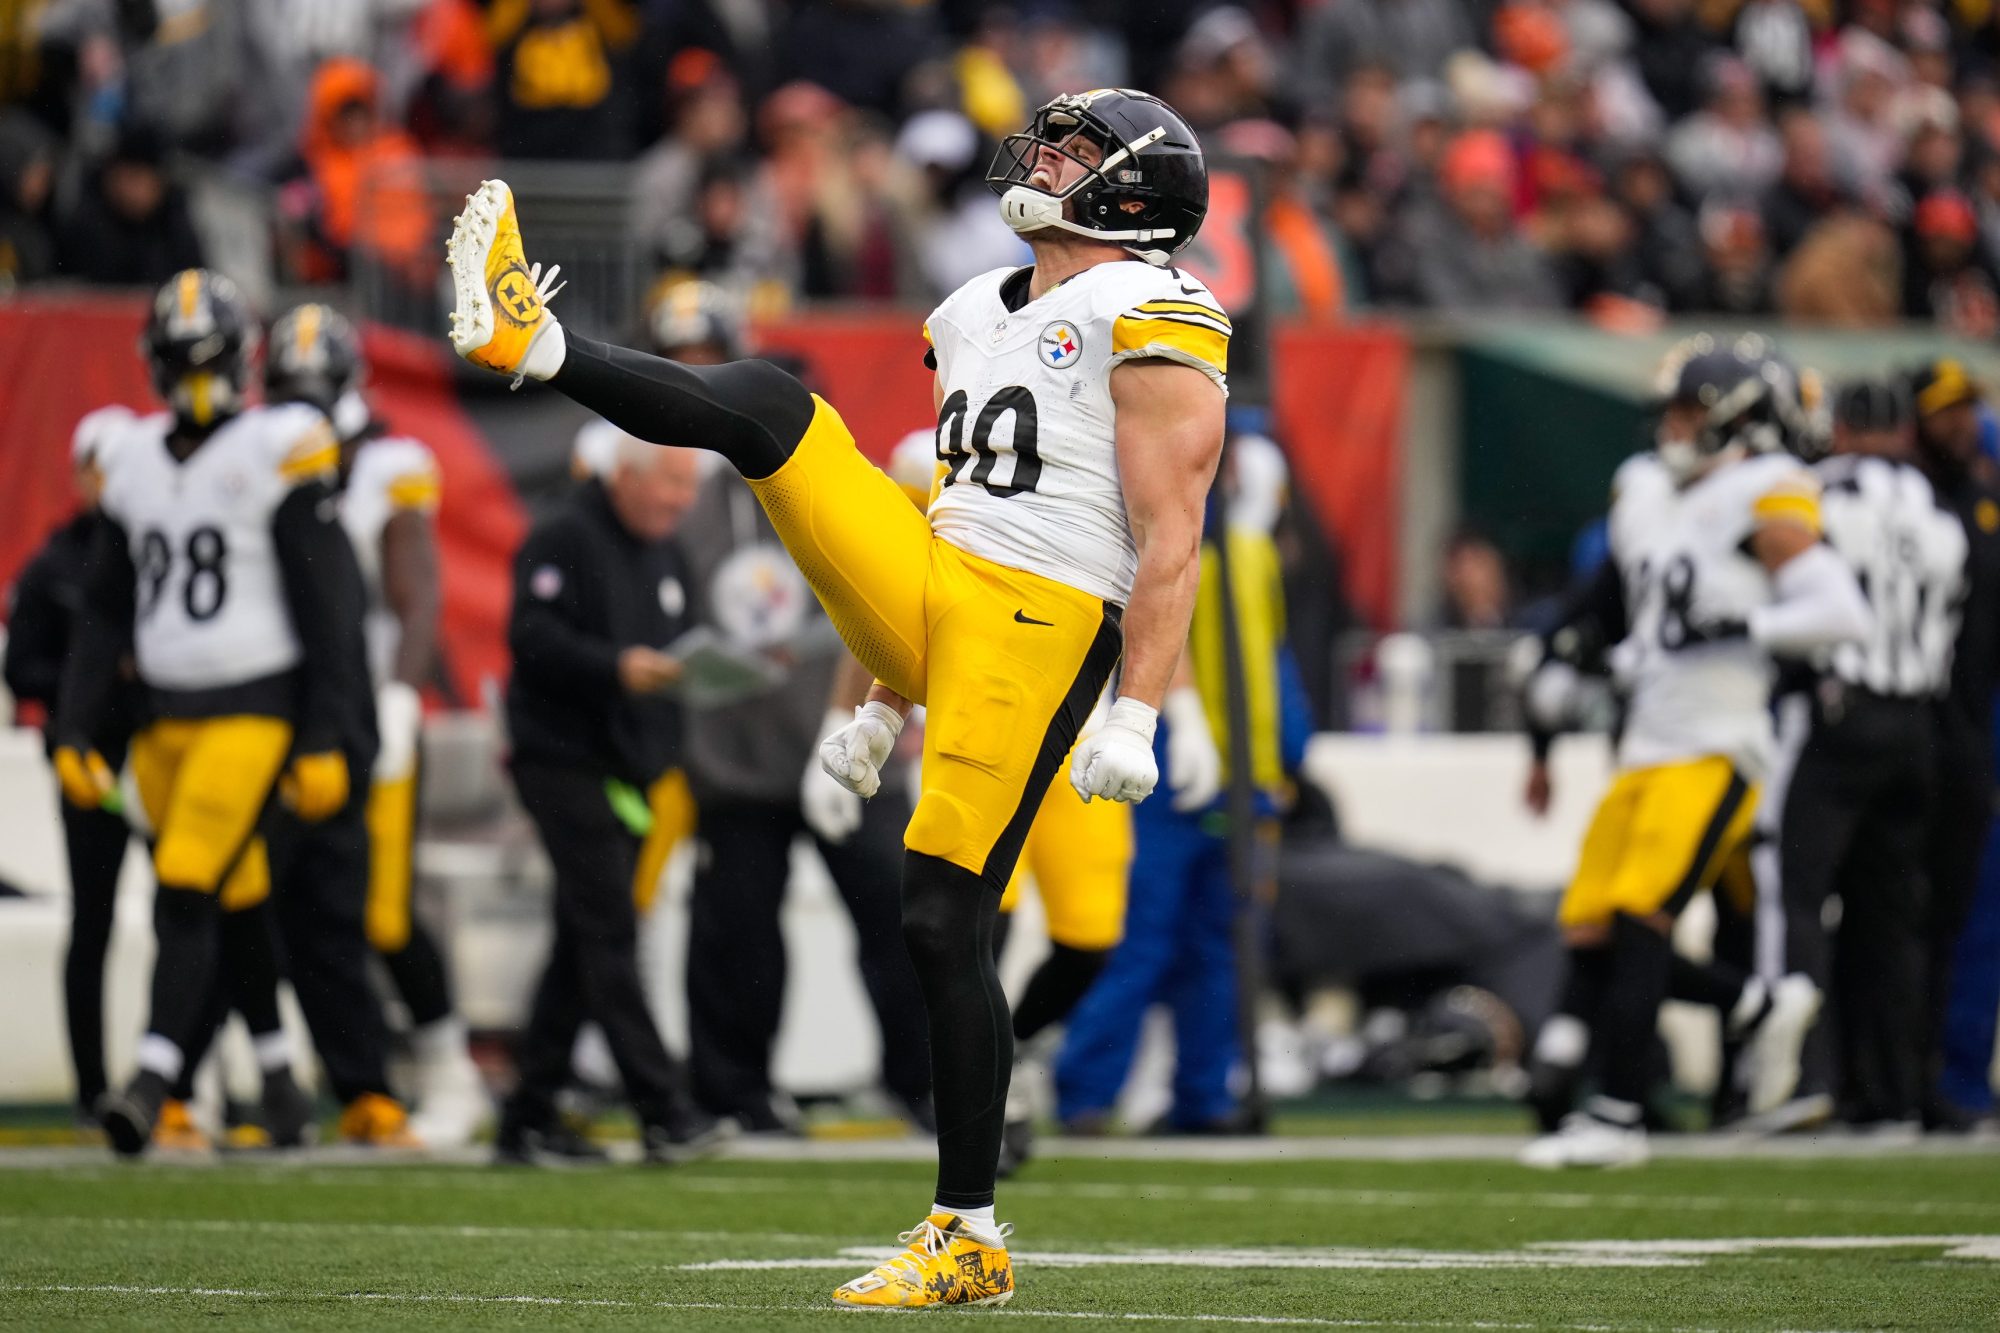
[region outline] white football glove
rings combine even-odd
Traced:
[[[873,797],[880,789],[880,771],[892,751],[904,724],[904,718],[886,704],[871,700],[856,710],[853,719],[830,733],[819,744],[819,761],[821,766],[841,787],[865,799]]]
[[[1151,746],[1158,718],[1157,710],[1135,699],[1120,697],[1115,701],[1103,725],[1079,741],[1073,757],[1070,776],[1072,785],[1086,803],[1094,797],[1130,803],[1142,801],[1154,790],[1159,777]]]
[[[406,682],[388,681],[377,690],[376,707],[379,748],[372,775],[374,780],[392,782],[408,778],[415,770],[422,720],[422,707],[420,693]]]
[[[1184,813],[1199,810],[1214,801],[1221,790],[1222,758],[1213,736],[1206,710],[1196,689],[1186,686],[1168,692],[1161,709],[1167,723],[1166,751],[1168,784],[1173,793],[1172,809]]]
[[[826,842],[837,844],[845,841],[859,826],[862,816],[862,799],[833,776],[816,755],[807,765],[801,781],[800,803],[803,819],[810,830]],[[853,720],[844,710],[835,709],[828,713],[820,731],[822,744],[838,732],[851,725]]]

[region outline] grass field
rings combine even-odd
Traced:
[[[1550,1177],[1500,1162],[1049,1160],[1003,1190],[1001,1216],[1014,1222],[1020,1295],[1002,1310],[907,1316],[1028,1326],[1668,1329],[2000,1329],[2000,1155],[1660,1161],[1640,1172]],[[554,1173],[337,1161],[179,1166],[0,1153],[0,1327],[174,1330],[189,1328],[808,1328],[856,1318],[825,1307],[825,1296],[922,1212],[931,1174],[922,1162],[724,1160],[676,1170],[602,1168]]]

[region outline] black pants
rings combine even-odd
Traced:
[[[778,916],[789,875],[791,842],[807,830],[797,803],[722,801],[700,802],[700,857],[693,890],[687,970],[690,1032],[689,1061],[695,1097],[715,1115],[762,1115],[771,1097],[770,1060],[779,1025],[788,964]],[[912,811],[908,802],[886,792],[865,804],[861,826],[842,844],[814,839],[857,930],[860,974],[879,1023],[883,1041],[882,1081],[905,1102],[921,1101],[930,1084],[928,1038],[922,994],[901,935],[899,886],[903,833]]]
[[[317,824],[305,824],[283,810],[274,810],[264,822],[273,882],[272,895],[289,976],[332,1090],[343,1103],[367,1093],[389,1095],[386,1071],[387,1028],[377,993],[370,983],[364,915],[369,867],[369,843],[365,815],[366,771],[352,775],[354,798],[334,817]]]
[[[1952,966],[1958,941],[1977,887],[1979,867],[1993,813],[1994,781],[1990,734],[1947,704],[1939,710],[1935,751],[1935,782],[1925,853],[1932,897],[1921,930],[1924,981],[1919,1042],[1919,1095],[1927,1100],[1937,1096],[1943,1061],[1943,1035],[1952,982]]]
[[[512,773],[521,801],[538,830],[555,871],[555,932],[549,958],[535,995],[528,1024],[516,1046],[518,1086],[505,1111],[509,1122],[540,1128],[553,1118],[556,1095],[569,1077],[575,1037],[586,1018],[597,1023],[603,1031],[633,1107],[644,1124],[665,1124],[685,1098],[685,1071],[667,1052],[648,1008],[637,958],[637,914],[632,890],[641,841],[616,818],[606,794],[604,775],[516,762]]]
[[[64,992],[68,1035],[79,1104],[89,1107],[105,1092],[103,986],[105,963],[112,929],[116,890],[131,830],[122,816],[101,810],[82,810],[63,801],[61,810],[72,893],[71,907],[72,925],[64,965]]]
[[[1899,1119],[1915,1112],[1918,1087],[1917,1045],[1923,955],[1921,929],[1929,898],[1923,841],[1932,780],[1932,733],[1928,705],[1851,692],[1836,706],[1819,707],[1786,791],[1778,839],[1788,969],[1803,972],[1832,995],[1836,1022],[1813,1037],[1819,1050],[1808,1053],[1807,1070],[1824,1070],[1832,1057],[1845,1114],[1860,1120]],[[1826,902],[1836,894],[1842,906],[1838,941],[1830,940],[1822,922]]]

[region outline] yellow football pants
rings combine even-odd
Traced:
[[[1560,904],[1559,921],[1564,926],[1608,925],[1617,913],[1643,918],[1660,912],[1677,913],[1695,892],[1713,886],[1724,865],[1743,848],[1750,834],[1759,792],[1723,756],[1708,757],[1621,772],[1601,800],[1583,841],[1578,868]]]
[[[1000,907],[1004,913],[1016,909],[1026,877],[1032,875],[1044,910],[1049,938],[1055,943],[1086,951],[1105,951],[1117,946],[1123,932],[1129,870],[1133,852],[1132,816],[1129,806],[1109,801],[1084,802],[1069,785],[1066,763],[1059,767],[1033,823]]]
[[[769,477],[749,482],[788,549],[855,657],[886,686],[928,708],[920,797],[904,838],[908,849],[949,861],[1004,889],[1037,807],[1116,661],[1121,643],[1117,611],[1100,599],[1047,578],[971,556],[937,539],[894,482],[862,457],[837,413],[817,398],[815,419],[786,464]]]
[[[293,735],[290,723],[274,717],[243,715],[203,719],[162,719],[142,730],[133,741],[130,761],[142,805],[155,833],[153,858],[156,880],[165,886],[215,893],[234,872],[246,877],[241,883],[232,880],[225,905],[247,907],[268,891],[268,868],[261,873],[262,894],[252,880],[263,861],[261,849],[252,857],[245,854],[289,751]]]

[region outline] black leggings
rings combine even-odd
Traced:
[[[663,445],[704,448],[720,454],[747,480],[768,477],[783,465],[812,422],[816,403],[800,382],[770,362],[751,360],[712,366],[685,365],[637,351],[601,343],[565,330],[566,350],[562,367],[549,382],[557,389],[634,437]]]
[[[116,889],[131,831],[121,815],[102,810],[82,810],[63,802],[62,815],[72,890],[72,927],[64,965],[64,992],[68,1034],[80,1106],[91,1107],[105,1091],[103,982],[106,956],[113,927]]]

